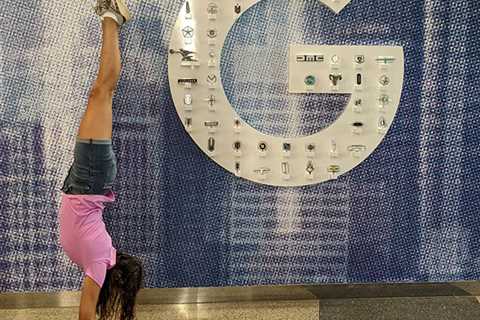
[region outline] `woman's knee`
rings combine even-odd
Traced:
[[[89,96],[89,100],[103,100],[112,98],[115,90],[116,86],[111,84],[95,82],[95,83],[91,89],[90,92]]]

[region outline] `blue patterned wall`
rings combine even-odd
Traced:
[[[167,82],[167,51],[170,34],[183,1],[174,0],[130,1],[136,19],[122,30],[121,42],[124,67],[114,104],[114,147],[120,164],[115,188],[119,199],[105,211],[106,224],[117,247],[142,257],[147,269],[147,287],[182,287],[312,283],[480,280],[480,167],[480,135],[477,130],[480,124],[480,24],[478,18],[480,2],[471,0],[448,0],[442,1],[354,0],[337,16],[314,0],[265,0],[243,15],[229,34],[222,57],[222,78],[226,93],[240,115],[256,128],[267,133],[288,136],[308,135],[330,124],[343,109],[347,98],[322,95],[292,98],[286,95],[286,51],[289,43],[402,45],[405,51],[406,69],[403,97],[391,130],[375,153],[353,171],[332,182],[301,188],[275,188],[240,180],[210,161],[185,133],[173,106]],[[70,165],[76,132],[97,67],[101,27],[85,1],[3,0],[0,10],[0,291],[47,291],[79,288],[81,273],[63,254],[58,243],[57,211],[59,203],[59,189]]]

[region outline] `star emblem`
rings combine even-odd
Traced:
[[[182,29],[182,33],[184,38],[191,38],[193,37],[194,29],[192,27],[188,26]]]

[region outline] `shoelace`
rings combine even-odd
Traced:
[[[118,12],[118,10],[117,5],[115,0],[97,0],[96,3],[97,4],[93,7],[97,15],[101,15],[104,11],[111,10]]]

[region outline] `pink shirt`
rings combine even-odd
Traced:
[[[116,199],[112,191],[106,195],[71,195],[62,193],[61,204],[59,212],[60,232],[60,242],[62,247],[67,255],[71,260],[82,268],[86,275],[92,278],[101,288],[105,279],[106,271],[114,266],[116,262],[116,251],[112,244],[111,238],[106,229],[102,217],[105,202],[112,202]]]

